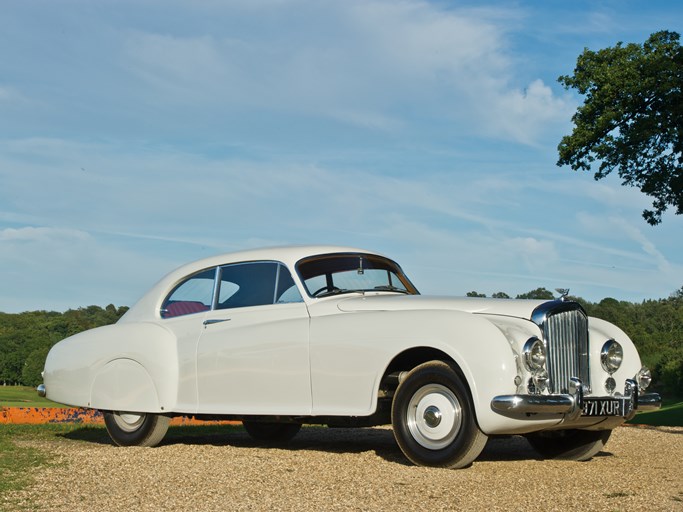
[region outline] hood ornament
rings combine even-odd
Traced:
[[[554,289],[560,294],[559,300],[564,301],[562,302],[566,301],[570,290],[569,288],[558,288]]]

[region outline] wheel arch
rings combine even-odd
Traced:
[[[392,396],[401,381],[401,372],[407,372],[424,363],[431,361],[442,361],[448,363],[454,370],[461,379],[466,388],[470,398],[474,403],[472,391],[469,380],[458,362],[450,355],[446,352],[437,348],[426,346],[419,346],[407,349],[394,356],[387,366],[381,379],[378,396]]]
[[[492,434],[534,430],[529,420],[501,416],[491,408],[491,401],[496,395],[516,393],[515,378],[518,374],[517,359],[511,341],[492,319],[485,316],[452,311],[444,312],[430,312],[429,318],[422,321],[422,326],[428,320],[429,329],[418,331],[409,327],[402,333],[404,345],[402,350],[388,358],[381,380],[377,385],[376,404],[381,396],[390,397],[397,387],[400,371],[406,371],[429,360],[441,360],[451,364],[462,381],[473,403],[476,422],[485,434]],[[419,339],[425,340],[420,343],[410,343],[410,339]]]
[[[164,408],[160,404],[159,393],[152,377],[143,365],[131,359],[125,358],[117,358],[104,365],[93,379],[90,392],[90,407],[102,410],[118,411],[147,412],[160,411]]]

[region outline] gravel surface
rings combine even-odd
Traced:
[[[536,509],[546,511],[586,510],[605,511],[683,511],[683,428],[654,428],[622,427],[615,430],[604,451],[587,463],[540,460],[522,437],[491,439],[484,452],[470,468],[456,471],[409,466],[395,443],[390,429],[343,429],[304,428],[287,448],[260,448],[241,431],[220,435],[174,439],[156,448],[118,448],[108,444],[62,439],[30,443],[55,455],[55,464],[39,470],[33,486],[0,499],[0,509],[9,503],[20,510],[53,511],[152,511],[163,510],[220,511],[243,510],[426,510],[432,512],[440,510],[484,511]]]

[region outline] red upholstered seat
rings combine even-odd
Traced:
[[[197,301],[180,301],[176,302],[173,302],[167,305],[163,317],[166,318],[190,314],[209,310],[209,307],[202,303]]]

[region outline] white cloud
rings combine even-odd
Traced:
[[[40,244],[41,243],[48,243],[53,240],[58,239],[73,241],[81,241],[88,238],[88,234],[81,231],[70,229],[35,227],[24,227],[19,229],[12,228],[8,228],[0,230],[0,242],[7,244],[28,242]]]
[[[14,107],[29,104],[28,100],[25,95],[14,87],[10,86],[4,86],[0,85],[0,106],[10,106]]]
[[[102,238],[82,230],[39,226],[28,226],[21,228],[7,228],[0,230],[0,281],[3,285],[0,295],[0,311],[12,312],[35,309],[53,309],[62,310],[95,304],[103,306],[107,304],[130,305],[152,284],[173,266],[164,257],[145,255],[140,244],[128,248],[108,242]]]
[[[492,132],[504,138],[510,139],[527,144],[534,144],[548,126],[569,118],[576,106],[566,97],[556,97],[550,88],[539,79],[535,79],[525,90],[492,91],[493,104],[488,103],[486,109],[481,112],[482,118],[486,121]]]
[[[202,109],[210,108],[227,117],[246,108],[277,112],[295,112],[307,116],[321,116],[373,130],[409,129],[416,113],[421,116],[450,118],[454,125],[466,124],[466,130],[533,145],[546,126],[567,118],[568,100],[556,96],[540,79],[532,80],[524,91],[514,85],[514,59],[508,51],[504,20],[516,15],[513,11],[449,9],[428,2],[375,0],[368,2],[321,3],[308,1],[216,8],[215,17],[234,20],[230,30],[207,34],[184,30],[170,33],[138,30],[123,33],[121,65],[150,88],[145,96],[136,100],[156,104],[173,103]],[[270,22],[276,14],[280,20],[277,28],[296,27],[296,32],[284,38]],[[243,28],[237,28],[234,19],[241,20]]]
[[[671,264],[664,255],[660,252],[652,241],[645,235],[643,231],[632,224],[626,222],[621,218],[611,217],[608,224],[622,233],[627,237],[639,245],[645,255],[647,255],[647,260],[655,264],[657,269],[662,272],[668,274],[671,272],[672,268]]]
[[[504,241],[503,246],[508,257],[522,260],[527,271],[531,274],[540,270],[544,272],[549,262],[555,263],[559,257],[554,242],[549,240],[542,240],[532,237],[514,237]]]
[[[9,88],[5,87],[0,87],[0,101],[4,101],[11,100],[14,95],[14,94]]]

